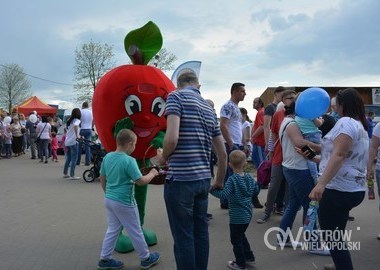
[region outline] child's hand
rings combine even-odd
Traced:
[[[220,184],[216,182],[211,186],[210,190],[219,189],[223,189],[223,184]]]
[[[313,120],[314,124],[318,127],[322,126],[324,122],[324,119],[322,117],[318,117],[320,118],[317,118]]]
[[[157,167],[153,167],[150,171],[150,172],[148,173],[153,174],[154,177],[158,175],[159,173],[159,169]]]

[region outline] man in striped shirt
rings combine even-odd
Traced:
[[[215,113],[209,104],[200,95],[198,78],[195,73],[186,71],[179,76],[177,82],[178,90],[171,92],[168,97],[166,103],[167,128],[163,148],[163,157],[168,160],[169,167],[164,188],[164,197],[171,230],[174,241],[174,252],[177,268],[183,270],[207,270],[209,247],[208,225],[207,221],[208,195],[211,180],[210,163],[211,149],[212,145],[218,160],[218,167],[216,177],[216,185],[222,187],[227,163],[226,153],[220,129]]]

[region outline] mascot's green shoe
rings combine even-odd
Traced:
[[[135,249],[134,248],[130,239],[128,235],[124,235],[121,231],[118,237],[117,242],[115,247],[115,251],[121,253],[127,253],[131,252]],[[157,237],[155,232],[149,229],[143,229],[143,232],[145,240],[148,246],[152,246],[157,244]]]
[[[155,232],[149,229],[143,229],[143,233],[145,238],[145,240],[148,246],[152,246],[157,244],[157,237]]]
[[[134,250],[134,248],[130,239],[128,236],[123,234],[121,230],[116,243],[115,250],[116,251],[120,253],[126,253],[130,252]]]

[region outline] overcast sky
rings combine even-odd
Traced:
[[[207,1],[203,0],[183,1],[162,0],[158,1],[94,0],[90,1],[70,0],[61,1],[41,0],[2,0],[0,4],[0,64],[18,63],[29,75],[64,84],[48,82],[30,77],[33,93],[46,102],[60,105],[64,107],[76,105],[72,103],[76,95],[73,89],[73,71],[76,47],[91,40],[113,45],[118,66],[129,61],[123,46],[124,37],[129,31],[141,27],[151,19],[160,27],[164,41],[164,47],[178,57],[175,66],[190,60],[202,60],[200,76],[202,95],[215,101],[217,111],[229,99],[231,83],[239,81],[246,84],[247,96],[240,105],[247,108],[251,117],[255,114],[252,108],[252,100],[270,86],[380,86],[380,0],[374,0],[234,0]]]

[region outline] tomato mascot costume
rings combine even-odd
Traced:
[[[124,41],[125,48],[133,64],[116,67],[105,74],[98,83],[94,92],[93,101],[93,107],[94,121],[101,143],[107,151],[114,151],[116,147],[115,137],[118,131],[124,128],[132,129],[137,135],[136,147],[132,155],[136,160],[141,168],[150,165],[150,158],[156,156],[158,147],[161,149],[166,128],[166,120],[164,116],[166,97],[176,88],[163,72],[155,67],[147,65],[162,47],[162,37],[159,29],[151,20],[146,25],[127,34]],[[148,185],[142,186],[135,185],[135,194],[140,216],[141,226],[144,226],[145,208]],[[128,236],[121,231],[115,248],[117,252],[125,253],[133,250],[132,244]],[[157,243],[157,238],[155,232],[147,229],[143,229],[144,235],[148,245],[153,245]]]

